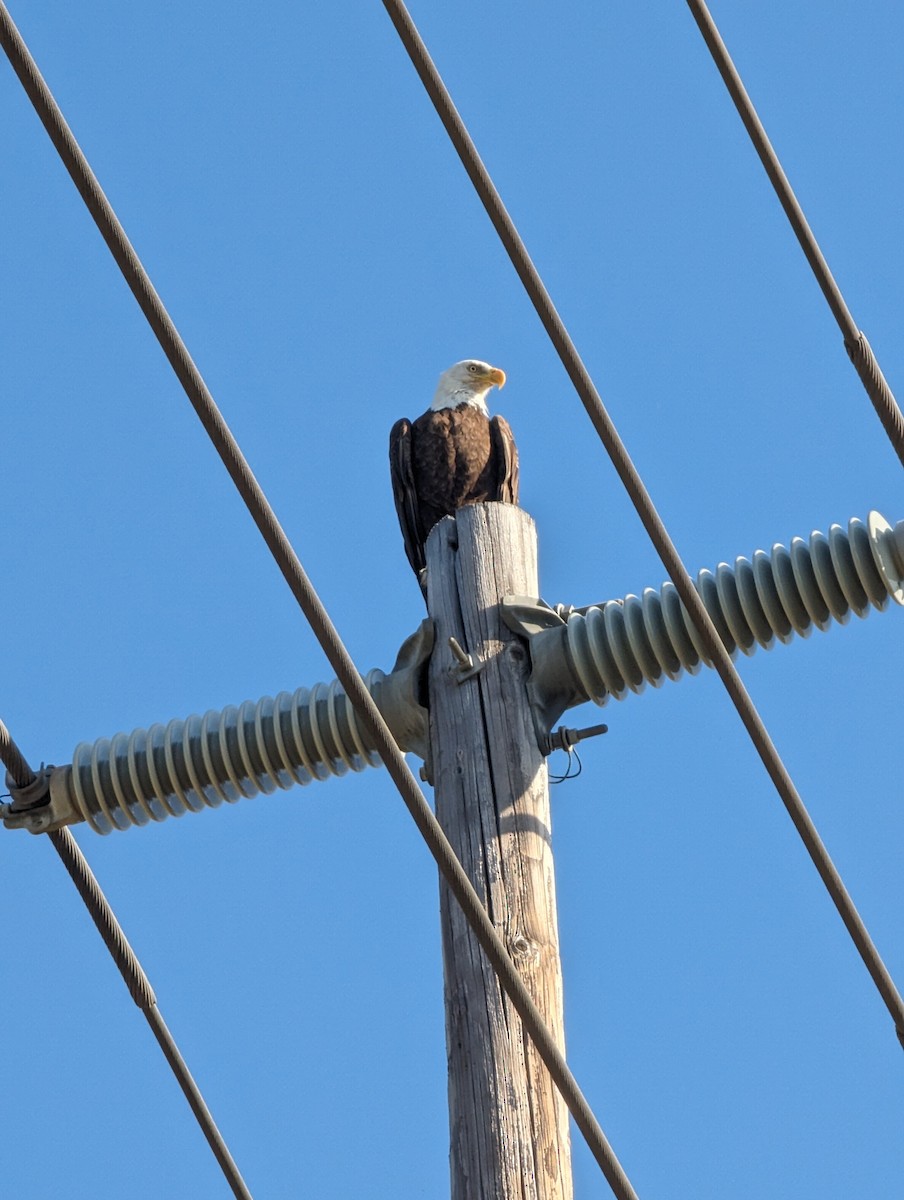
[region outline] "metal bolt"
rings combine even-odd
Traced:
[[[547,735],[545,741],[545,746],[541,746],[541,751],[547,755],[557,748],[569,752],[579,741],[604,734],[608,731],[608,725],[602,724],[581,730],[561,726]]]
[[[473,667],[473,657],[465,651],[454,636],[450,636],[448,640],[450,648],[458,663],[462,668],[469,669]]]

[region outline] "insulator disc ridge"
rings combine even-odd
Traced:
[[[795,536],[788,548],[777,542],[770,551],[756,550],[750,559],[738,556],[733,566],[721,562],[714,571],[700,570],[695,585],[723,643],[733,657],[784,642],[849,620],[851,613],[863,618],[872,606],[882,611],[891,599],[904,604],[904,554],[897,534],[880,514],[873,512],[865,523],[853,517],[846,530],[831,524],[827,535],[815,530],[807,541]],[[647,682],[659,687],[665,678],[676,679],[685,671],[696,673],[702,664],[710,665],[701,636],[670,581],[657,592],[647,587],[640,598],[633,594],[567,616],[567,649],[579,681],[589,698],[601,703],[641,691]]]
[[[100,834],[142,825],[279,790],[379,765],[380,761],[337,680],[259,700],[178,720],[91,743],[82,743],[76,748],[67,784],[71,800],[89,825]],[[370,691],[385,678],[382,671],[371,670],[365,681]]]

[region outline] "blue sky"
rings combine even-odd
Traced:
[[[505,367],[510,381],[498,401],[521,447],[522,503],[539,524],[542,594],[579,605],[659,585],[664,574],[378,3],[133,6],[22,0],[11,11],[358,665],[387,668],[423,613],[392,510],[385,449],[390,423],[426,407],[440,369],[471,354]],[[412,3],[412,13],[691,572],[876,509],[903,519],[899,467],[684,4],[604,5],[578,0],[569,6]],[[707,672],[607,707],[608,737],[587,747],[582,778],[553,792],[569,1061],[641,1198],[898,1196],[904,1167],[902,1061],[892,1025],[716,677]],[[9,68],[0,72],[5,237],[0,241],[5,573],[0,713],[32,761],[67,762],[76,743],[328,679],[332,674]],[[432,1197],[448,1193],[445,1061],[435,868],[384,771],[373,771],[108,838],[76,832],[155,987],[167,1019],[255,1196]],[[183,1100],[49,844],[22,833],[0,836],[4,884],[3,1192],[21,1197],[221,1197],[227,1190]],[[901,204],[902,12],[894,3],[748,5],[726,0],[712,8],[851,308],[899,396],[903,393]],[[900,742],[901,614],[896,609],[743,661],[740,669],[891,972],[904,982]],[[610,1194],[587,1151],[575,1140],[576,1193]]]

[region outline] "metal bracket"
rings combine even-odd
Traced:
[[[565,625],[564,615],[559,613],[560,606],[554,609],[541,599],[535,597],[509,594],[502,597],[500,609],[502,619],[508,628],[528,640],[547,630]]]
[[[411,751],[426,760],[429,753],[429,716],[425,702],[427,692],[426,669],[432,652],[435,634],[433,620],[425,619],[414,633],[402,645],[391,673],[383,677],[374,688],[372,694],[400,747],[405,751]]]
[[[527,684],[528,695],[533,715],[538,746],[545,755],[550,752],[543,747],[549,742],[551,728],[566,709],[585,702],[587,697],[581,691],[576,680],[568,651],[565,619],[540,598],[517,595],[505,595],[500,603],[500,615],[506,626],[526,641],[530,658],[531,672]]]
[[[0,818],[7,829],[25,829],[35,834],[47,832],[69,822],[59,820],[51,805],[51,774],[55,768],[42,764],[34,779],[26,786],[17,786],[7,773],[5,782],[11,797],[11,804],[0,804]]]

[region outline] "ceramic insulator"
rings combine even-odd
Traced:
[[[337,680],[258,701],[190,717],[77,746],[64,782],[70,801],[95,831],[103,834],[255,796],[381,764]],[[385,677],[381,670],[370,670],[365,680],[370,693]]]
[[[871,607],[884,610],[890,598],[904,605],[904,522],[895,531],[880,514],[872,512],[866,524],[854,517],[846,530],[833,524],[826,535],[814,531],[807,542],[794,537],[789,548],[777,543],[769,554],[759,549],[751,558],[737,557],[733,567],[721,562],[714,572],[702,569],[695,584],[727,650],[751,655],[758,645],[764,648],[827,628],[833,619],[844,624],[852,613],[863,618]],[[710,664],[697,631],[672,583],[665,583],[659,592],[652,589],[567,616],[567,649],[574,672],[588,698],[600,703],[654,686]]]

